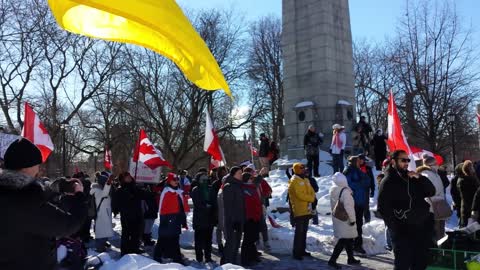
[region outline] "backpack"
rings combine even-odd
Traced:
[[[341,196],[343,192],[346,188],[344,186],[341,191],[338,199],[334,207],[333,212],[333,216],[341,221],[347,221],[348,219],[348,215],[345,209],[343,204],[340,200]]]

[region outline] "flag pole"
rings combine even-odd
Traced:
[[[136,146],[135,152],[137,152],[138,150],[138,156],[136,161],[135,172],[134,178],[136,182],[137,175],[138,165],[140,152],[139,151],[140,151],[139,146],[140,148],[140,137],[141,131],[139,131],[139,133]],[[137,153],[134,153],[134,154],[135,155]]]
[[[253,145],[252,136],[250,136],[250,141],[249,150],[251,155],[252,163],[254,166],[255,167],[254,159],[254,155],[252,149],[253,151]]]

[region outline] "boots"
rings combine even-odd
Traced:
[[[143,241],[145,246],[153,246],[155,245],[155,241],[152,240],[151,233],[149,234],[143,234]]]

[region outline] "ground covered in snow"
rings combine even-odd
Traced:
[[[263,262],[255,266],[254,269],[324,269],[329,268],[326,264],[336,242],[333,233],[329,195],[329,190],[332,184],[332,168],[328,164],[332,157],[327,153],[322,151],[320,169],[322,177],[316,178],[319,186],[317,210],[319,214],[319,225],[310,225],[307,238],[307,249],[313,253],[313,258],[299,262],[291,258],[294,231],[289,222],[289,212],[281,213],[274,210],[278,208],[289,208],[286,199],[288,191],[288,180],[284,169],[298,160],[280,159],[276,165],[279,169],[271,171],[268,180],[273,190],[272,198],[270,202],[269,213],[281,227],[273,228],[269,223],[269,233],[271,248],[270,252],[264,252],[262,258]],[[228,265],[220,266],[216,264],[200,264],[196,262],[193,247],[192,212],[187,217],[189,230],[183,230],[180,240],[182,252],[189,263],[187,267],[176,264],[159,264],[150,259],[153,254],[153,247],[147,247],[144,255],[129,255],[121,258],[119,253],[121,228],[119,219],[114,219],[116,235],[111,241],[113,245],[108,254],[104,253],[100,255],[104,264],[101,270],[111,270],[116,269],[125,270],[204,269],[244,269],[240,266]],[[366,256],[361,257],[362,265],[350,269],[392,269],[393,255],[384,249],[385,242],[384,225],[383,220],[375,218],[373,212],[371,213],[372,220],[363,227],[364,248],[367,252]],[[455,215],[447,223],[447,230],[453,230],[457,225],[458,220]],[[370,205],[371,211],[376,210],[376,200],[377,192],[375,192],[375,198],[371,198]],[[213,258],[219,263],[218,253],[216,253],[215,232],[213,236],[214,250]],[[158,220],[154,224],[153,237],[157,238]],[[339,259],[340,264],[346,262],[345,253]],[[447,199],[451,201],[450,192],[448,187],[447,192]],[[88,255],[98,255],[91,248]],[[306,162],[304,159],[299,162]]]

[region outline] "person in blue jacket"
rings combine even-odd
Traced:
[[[358,235],[354,243],[354,251],[363,254],[367,253],[362,246],[363,242],[362,235],[362,231],[364,212],[367,210],[369,199],[370,180],[367,174],[363,173],[360,169],[360,158],[357,156],[351,156],[348,161],[348,165],[343,173],[347,178],[348,184],[350,188],[353,192],[353,196],[355,205],[356,222]]]

